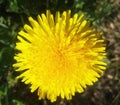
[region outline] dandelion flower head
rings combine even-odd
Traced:
[[[31,92],[37,91],[39,99],[49,98],[48,99],[52,101],[50,102],[56,101],[57,97],[59,96],[63,99],[65,98],[69,100],[74,96],[76,92],[80,93],[83,92],[87,85],[93,85],[94,81],[95,83],[106,68],[106,63],[102,62],[105,57],[105,46],[103,38],[102,40],[102,36],[101,32],[96,31],[89,21],[84,19],[84,14],[78,15],[77,13],[72,16],[71,17],[71,12],[70,10],[66,11],[64,11],[61,15],[60,12],[56,12],[55,17],[51,13],[48,9],[45,14],[38,15],[37,20],[37,21],[30,17],[29,18],[30,25],[25,24],[24,26],[24,30],[20,31],[18,36],[17,37],[19,41],[16,44],[16,49],[20,51],[15,56],[16,63],[13,65],[19,72],[22,71],[22,72],[18,77],[18,78],[22,78],[22,82],[26,84],[31,84],[30,86]]]

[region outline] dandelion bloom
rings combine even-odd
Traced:
[[[59,96],[63,99],[65,98],[69,100],[70,99],[74,96],[76,92],[80,92],[79,93],[83,92],[87,85],[93,85],[94,81],[95,83],[106,68],[106,63],[102,62],[105,57],[105,46],[103,38],[102,40],[102,36],[101,32],[97,32],[94,28],[95,27],[91,26],[90,22],[84,19],[84,14],[78,15],[77,13],[72,16],[71,15],[71,11],[64,11],[60,16],[60,12],[56,12],[55,17],[52,15],[48,9],[45,14],[38,15],[37,20],[38,21],[34,20],[31,16],[29,19],[31,26],[30,26],[26,24],[24,26],[24,32],[23,30],[19,32],[17,37],[19,41],[19,42],[16,43],[16,49],[20,51],[14,57],[17,62],[13,65],[17,70],[18,71],[22,71],[22,72],[18,77],[18,78],[22,78],[22,82],[26,84],[31,84],[30,89],[31,87],[31,92],[33,92],[37,90],[39,98],[40,99],[48,98],[51,102],[56,101],[57,97]]]

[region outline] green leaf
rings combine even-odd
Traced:
[[[19,8],[17,2],[17,0],[7,0],[9,1],[9,5],[7,9],[8,12],[14,12],[18,13]]]

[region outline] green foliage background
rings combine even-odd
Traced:
[[[118,10],[114,8],[112,4],[115,0],[0,0],[0,105],[26,105],[28,104],[24,104],[29,100],[33,100],[35,101],[30,101],[28,105],[37,105],[39,104],[41,105],[37,98],[36,94],[31,95],[30,98],[32,99],[25,100],[25,99],[21,97],[27,95],[31,94],[27,91],[29,91],[28,87],[23,85],[23,84],[16,80],[15,78],[17,74],[16,73],[12,67],[12,65],[15,61],[14,62],[13,57],[16,51],[15,50],[15,42],[17,41],[16,36],[20,29],[22,29],[23,25],[28,22],[27,17],[29,16],[36,17],[37,15],[42,13],[49,9],[54,13],[59,10],[61,12],[65,10],[71,9],[73,14],[76,12],[80,14],[81,12],[85,13],[87,17],[86,18],[90,19],[96,27],[100,26],[102,22],[109,18],[113,18],[111,16],[111,14]]]

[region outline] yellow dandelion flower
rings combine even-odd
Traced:
[[[84,19],[84,14],[78,15],[77,13],[73,15],[73,18],[71,15],[71,11],[64,11],[60,16],[60,12],[56,12],[55,19],[53,15],[53,13],[52,15],[48,9],[45,14],[38,15],[38,21],[34,20],[31,16],[29,19],[31,26],[30,26],[26,24],[24,26],[25,31],[20,31],[18,36],[16,37],[20,40],[16,44],[16,49],[20,51],[20,52],[16,54],[14,58],[17,62],[13,65],[17,70],[18,71],[24,71],[18,77],[18,78],[22,78],[22,82],[26,84],[31,84],[30,89],[31,87],[31,92],[38,91],[39,100],[40,99],[48,98],[51,102],[56,101],[57,97],[59,96],[63,99],[65,98],[69,100],[70,99],[75,95],[75,92],[79,92],[79,93],[83,92],[87,85],[93,85],[93,83],[97,81],[103,71],[106,67],[106,63],[103,62],[102,59],[105,58],[105,47],[104,40],[100,38],[102,36],[101,32],[97,32],[90,23],[90,22]]]

